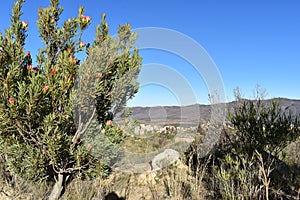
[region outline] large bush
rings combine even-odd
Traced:
[[[111,146],[122,141],[122,136],[118,136],[120,131],[113,132],[111,127],[105,129],[106,121],[113,119],[113,114],[116,114],[137,91],[138,87],[136,80],[141,63],[141,59],[133,45],[136,35],[131,30],[129,24],[119,26],[118,37],[114,38],[108,34],[109,28],[103,14],[101,23],[96,30],[96,39],[91,43],[85,43],[82,39],[83,32],[91,24],[91,18],[84,15],[84,7],[79,8],[78,16],[63,22],[59,18],[64,9],[59,6],[59,0],[51,0],[49,7],[39,9],[37,23],[41,39],[44,45],[40,48],[36,66],[33,66],[31,55],[24,48],[28,24],[25,20],[21,21],[21,10],[24,0],[19,0],[14,5],[11,17],[11,26],[0,34],[0,146],[5,167],[12,177],[17,175],[23,179],[34,181],[56,181],[50,198],[55,198],[59,196],[66,182],[70,180],[73,175],[80,174],[94,174],[97,167],[105,165],[112,158],[107,158],[108,154],[96,157],[91,154],[91,149],[103,140],[94,140],[90,138],[100,134],[100,128],[110,131],[107,137]],[[86,53],[86,59],[79,60],[77,57],[79,52]],[[87,143],[92,140],[94,144]],[[109,147],[110,151],[115,147]]]

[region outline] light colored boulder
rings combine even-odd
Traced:
[[[180,156],[179,152],[176,151],[172,149],[165,149],[162,153],[158,154],[150,161],[150,165],[152,169],[152,170],[156,170],[164,168],[178,160]]]

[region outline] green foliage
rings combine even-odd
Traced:
[[[119,125],[113,124],[113,122],[111,121],[107,121],[106,126],[104,130],[104,135],[108,137],[109,140],[113,143],[119,144],[120,143],[124,141],[125,137],[125,136]]]
[[[112,157],[106,154],[101,157],[94,157],[88,144],[83,137],[92,131],[95,137],[103,137],[100,130],[104,128],[112,147],[123,141],[122,131],[118,127],[105,125],[110,113],[117,114],[125,105],[127,100],[133,97],[139,87],[136,81],[141,63],[141,58],[138,54],[138,49],[132,46],[137,35],[130,30],[129,24],[119,27],[118,38],[112,38],[108,33],[108,25],[103,14],[102,20],[96,31],[96,40],[90,45],[82,41],[82,35],[84,31],[91,23],[91,18],[84,15],[84,7],[79,7],[78,16],[61,23],[60,19],[63,9],[59,5],[59,0],[51,0],[49,7],[39,9],[37,23],[41,39],[44,45],[40,48],[37,58],[37,66],[33,66],[30,52],[25,53],[24,48],[28,23],[21,20],[21,10],[24,0],[19,0],[14,5],[12,13],[10,28],[5,30],[5,34],[0,33],[0,149],[3,154],[5,168],[12,174],[16,174],[24,179],[33,181],[54,180],[58,174],[92,174],[99,169],[106,170],[104,166]],[[76,57],[78,52],[87,52],[87,58],[82,62]],[[91,113],[97,113],[98,123],[94,119],[94,115],[87,113],[89,106],[96,109]],[[81,88],[85,88],[88,93],[83,92],[84,97],[80,96]],[[94,138],[94,142],[98,142],[97,147],[103,143]],[[87,82],[87,86],[83,84],[86,79],[93,80]]]
[[[277,101],[272,101],[268,102],[260,98],[253,100],[248,100],[239,98],[229,115],[229,119],[235,130],[230,132],[225,131],[228,144],[223,146],[225,148],[216,151],[216,161],[218,167],[214,167],[214,178],[213,179],[217,186],[219,194],[225,199],[267,199],[270,197],[275,198],[276,194],[274,191],[287,188],[282,182],[274,180],[285,179],[279,172],[279,166],[284,164],[278,158],[280,152],[289,144],[297,139],[300,134],[298,117],[289,112],[282,111]],[[273,192],[268,193],[271,186]]]
[[[280,152],[291,142],[296,140],[300,135],[299,125],[299,120],[297,116],[293,116],[291,112],[283,112],[279,106],[277,101],[273,101],[270,103],[265,103],[262,99],[252,100],[241,100],[238,102],[238,106],[234,107],[233,112],[229,114],[229,119],[232,124],[236,130],[236,135],[238,139],[236,148],[240,150],[249,153],[251,156],[256,149],[259,153],[267,152],[276,155]]]
[[[296,141],[300,137],[299,117],[288,110],[282,110],[277,100],[264,100],[261,95],[260,91],[257,91],[258,97],[254,100],[243,99],[238,96],[237,100],[229,110],[228,121],[229,126],[223,129],[219,143],[213,150],[209,156],[213,158],[208,163],[208,170],[204,177],[209,189],[214,192],[211,198],[234,199],[270,199],[291,197],[296,197],[299,185],[296,181],[299,176],[299,167],[294,163],[290,166],[281,159],[283,155],[281,152],[289,145]],[[193,144],[186,155],[192,158],[188,161],[193,164],[195,169],[210,158],[200,156],[203,149],[201,139]]]
[[[99,84],[96,86],[97,92],[96,97],[97,105],[97,117],[100,123],[104,124],[106,121],[111,120],[111,115],[115,115],[121,111],[122,111],[127,102],[137,91],[139,86],[136,80],[141,63],[141,58],[138,54],[138,49],[133,47],[133,44],[137,35],[131,32],[129,24],[119,26],[118,39],[113,38],[108,35],[108,26],[105,20],[105,16],[103,13],[101,23],[97,28],[96,32],[97,38],[91,50],[89,50],[89,58],[86,64],[93,63],[107,63],[104,65],[99,67],[97,72],[96,72]],[[92,51],[98,52],[91,55]],[[103,115],[103,113],[107,113],[107,115]]]

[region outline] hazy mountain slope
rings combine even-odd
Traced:
[[[170,122],[175,123],[179,122],[188,123],[198,123],[199,120],[203,120],[205,121],[209,120],[211,116],[210,114],[211,106],[207,105],[195,104],[196,105],[182,106],[167,106],[145,107],[132,107],[132,118],[136,119],[141,122],[146,123],[152,122],[153,123]],[[283,110],[289,110],[298,115],[300,114],[300,100],[296,100],[283,98],[276,98],[279,102],[279,104]],[[226,109],[230,109],[236,103],[234,102],[225,103]],[[266,103],[270,103],[269,102],[274,99],[265,100]]]

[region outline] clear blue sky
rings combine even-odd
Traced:
[[[221,75],[228,100],[233,100],[233,89],[239,86],[246,97],[251,97],[254,87],[258,84],[267,90],[268,98],[277,97],[283,97],[299,99],[300,69],[300,1],[296,0],[285,1],[281,0],[249,0],[245,1],[235,0],[222,1],[218,0],[153,0],[149,1],[131,0],[62,0],[61,5],[66,9],[61,19],[67,19],[72,16],[76,16],[78,7],[82,4],[86,9],[86,15],[92,16],[92,25],[85,33],[84,38],[87,42],[93,39],[96,24],[100,22],[101,13],[105,12],[111,29],[111,34],[115,34],[119,24],[130,23],[132,28],[153,27],[161,27],[176,30],[194,39],[204,48],[214,61]],[[142,50],[141,54],[144,58],[143,64],[156,63],[167,66],[185,79],[190,85],[195,95],[195,103],[207,103],[207,87],[201,76],[197,75],[190,64],[179,56],[167,52],[154,50]],[[137,97],[128,105],[169,105],[180,104],[176,98],[177,94],[169,88],[163,87],[158,84],[142,85]],[[48,6],[48,0],[27,0],[24,7],[22,19],[29,21],[29,29],[26,50],[31,51],[34,55],[40,45],[36,24],[38,8]],[[8,26],[13,0],[6,0],[0,2],[0,14],[1,20],[0,27],[1,33]]]

